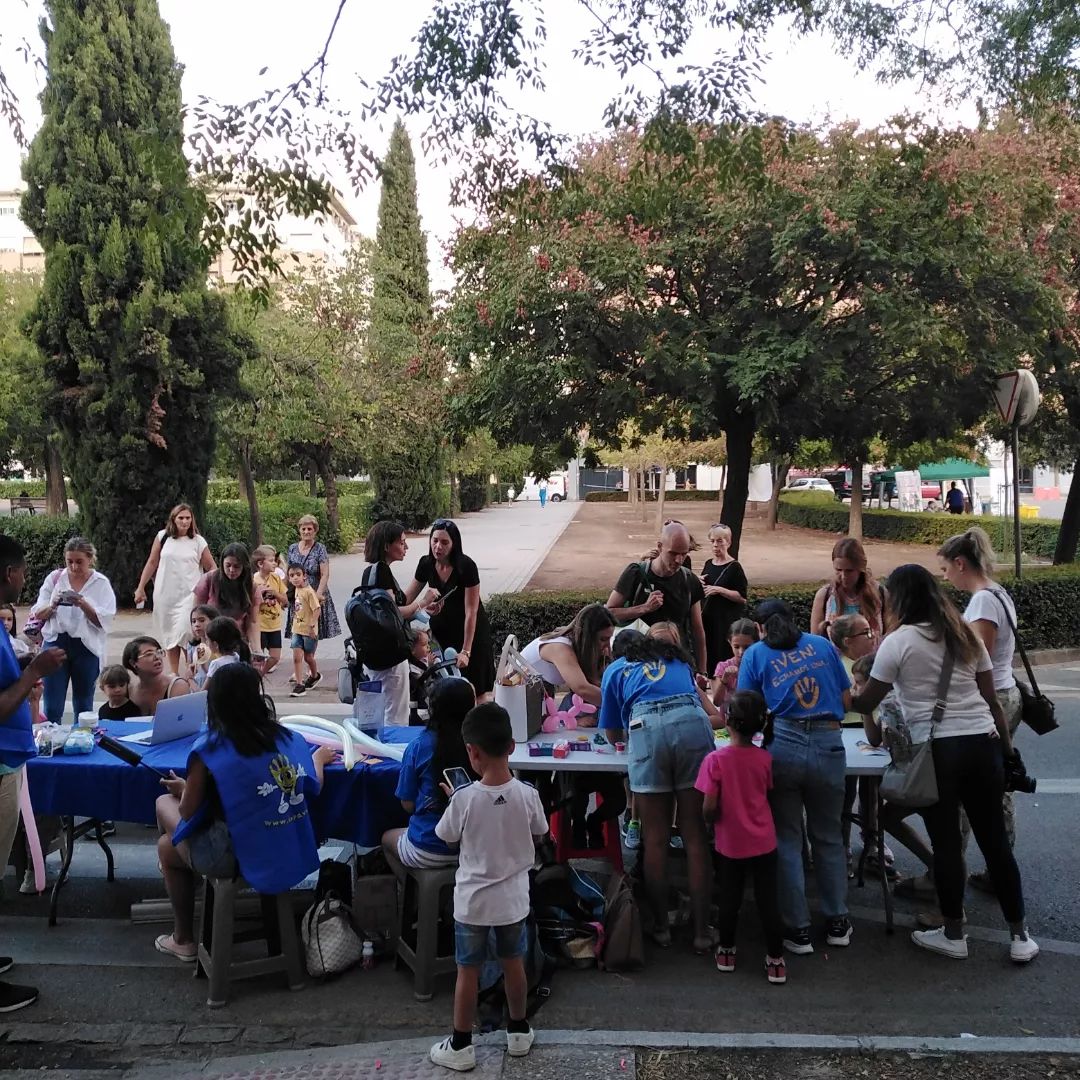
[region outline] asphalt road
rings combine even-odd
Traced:
[[[1041,739],[1023,728],[1017,742],[1041,789],[1033,796],[1017,796],[1018,849],[1033,934],[1045,948],[1029,968],[1014,968],[1007,960],[1000,914],[991,898],[969,893],[971,958],[961,964],[915,950],[902,924],[891,938],[883,931],[880,896],[873,886],[850,891],[856,934],[849,949],[821,948],[811,957],[790,957],[788,986],[770,987],[759,969],[761,939],[749,900],[740,934],[739,971],[721,977],[708,958],[695,957],[680,940],[671,950],[649,949],[645,971],[626,976],[587,971],[561,971],[537,1023],[546,1028],[903,1035],[1077,1036],[1080,1032],[1074,976],[1080,949],[1080,861],[1076,824],[1080,785],[1080,664],[1039,668],[1046,692],[1057,701],[1062,729]],[[94,843],[79,843],[72,883],[63,896],[61,926],[46,928],[44,898],[18,896],[10,869],[5,884],[0,950],[22,960],[10,975],[42,989],[38,1005],[0,1019],[0,1067],[120,1065],[157,1060],[197,1060],[268,1047],[282,1048],[436,1034],[448,1024],[451,999],[447,980],[429,1004],[414,1002],[409,977],[385,962],[372,972],[351,972],[338,981],[290,995],[274,978],[239,986],[229,1007],[211,1012],[204,1005],[205,985],[191,979],[191,970],[155,953],[152,939],[168,927],[130,924],[131,902],[164,895],[155,867],[152,830],[128,825],[117,838],[118,882],[106,884],[102,856]],[[918,906],[898,900],[899,922],[910,921]],[[902,869],[914,869],[912,861],[897,851]]]

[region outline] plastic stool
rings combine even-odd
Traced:
[[[600,849],[587,848],[581,849],[573,847],[571,815],[568,810],[555,810],[551,817],[551,834],[554,840],[557,862],[564,863],[572,859],[605,858],[610,862],[614,871],[623,873],[623,863],[621,843],[617,819],[612,819],[604,822],[604,846]]]
[[[401,886],[399,913],[399,934],[395,962],[395,969],[404,962],[414,973],[414,996],[417,1001],[430,1001],[433,995],[435,976],[457,972],[454,953],[440,955],[437,950],[443,893],[454,888],[457,866],[449,866],[443,869],[419,869],[405,866],[394,853],[386,852],[388,861]],[[411,916],[415,910],[415,924]]]
[[[248,887],[242,879],[206,879],[204,883],[203,902],[198,939],[198,949],[195,976],[209,978],[207,1005],[213,1009],[227,1004],[230,983],[234,980],[261,976],[283,971],[287,973],[289,989],[299,990],[305,987],[305,973],[290,894],[258,895],[262,911],[261,925],[253,929],[238,932],[234,930],[236,897],[239,890]],[[233,961],[233,946],[237,943],[262,939],[267,942],[268,956],[250,960]]]

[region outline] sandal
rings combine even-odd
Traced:
[[[672,935],[669,927],[662,927],[664,928],[654,929],[648,933],[654,944],[662,948],[669,948],[672,943]]]
[[[197,958],[197,949],[194,943],[189,946],[178,945],[173,939],[172,934],[158,936],[154,942],[156,950],[184,962],[194,962]],[[182,951],[187,948],[191,948],[191,952]]]

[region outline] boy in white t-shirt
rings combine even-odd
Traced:
[[[509,714],[501,707],[490,702],[471,709],[460,729],[473,770],[482,779],[452,793],[444,783],[450,803],[434,831],[445,843],[461,845],[454,892],[455,944],[457,968],[452,1035],[431,1048],[430,1060],[455,1071],[470,1071],[476,1064],[472,1036],[481,968],[487,958],[489,940],[494,933],[496,953],[502,968],[509,1015],[507,1030],[508,1053],[514,1057],[527,1055],[535,1037],[526,1017],[527,979],[524,960],[528,947],[526,920],[529,910],[529,872],[535,861],[535,842],[547,834],[548,825],[537,790],[512,777],[507,761],[514,748]]]

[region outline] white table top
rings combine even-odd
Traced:
[[[596,729],[584,729],[580,732],[574,731],[549,734],[538,734],[531,742],[549,745],[564,739],[573,742],[578,734],[587,734],[592,749],[583,751],[571,750],[569,756],[561,759],[550,756],[530,756],[527,744],[518,744],[509,760],[511,770],[557,772],[605,772],[626,773],[628,769],[627,753],[616,753],[611,745],[602,746],[595,743]],[[842,728],[842,733],[846,754],[846,773],[850,776],[882,776],[890,757],[883,749],[873,750],[866,749],[865,733],[862,728]]]

